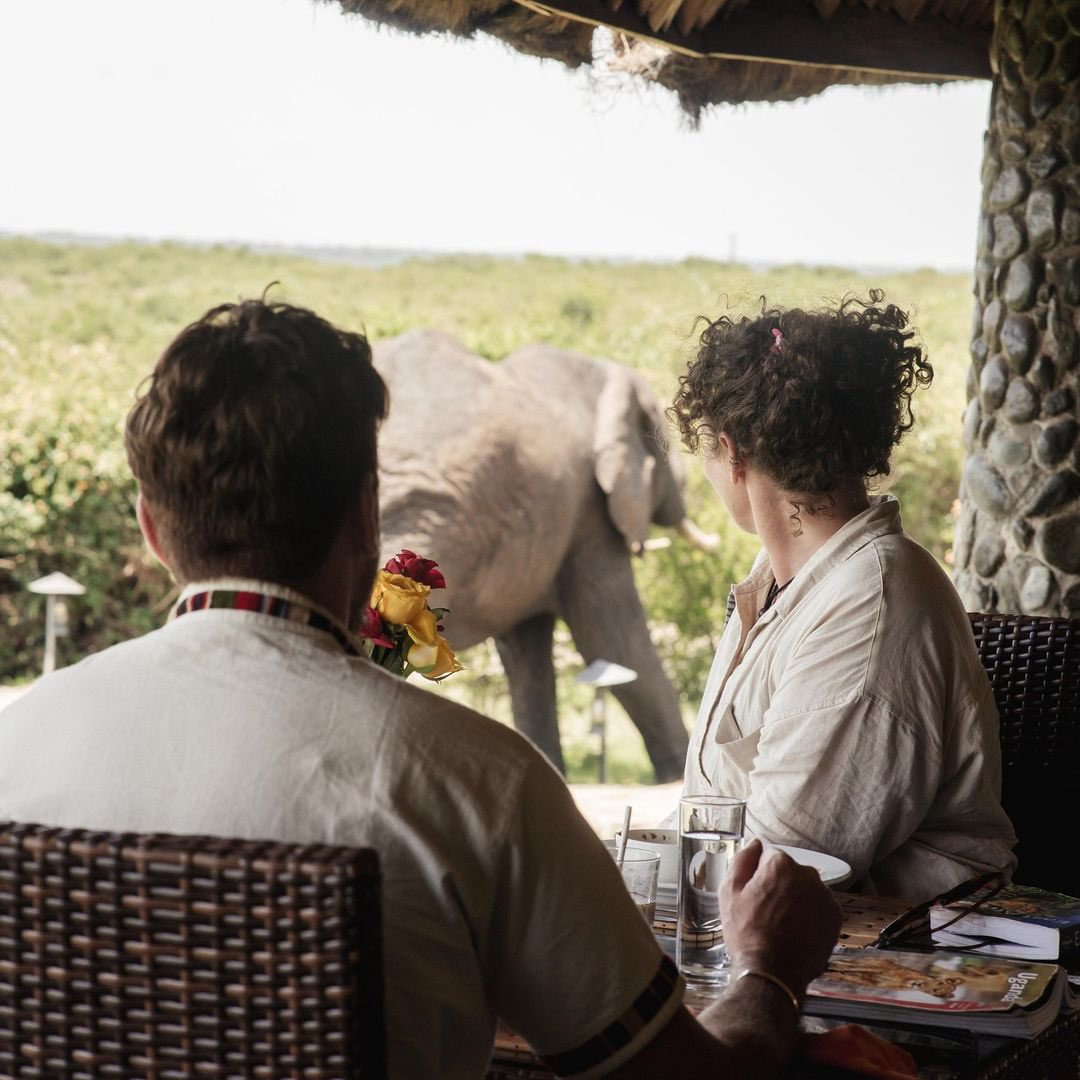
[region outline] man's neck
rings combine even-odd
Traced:
[[[345,580],[320,573],[300,581],[280,582],[284,586],[307,598],[334,616],[343,626],[350,627],[355,606],[352,602],[351,588]]]
[[[374,565],[365,560],[362,567],[357,559],[348,557],[335,543],[327,557],[313,574],[297,579],[266,578],[268,583],[280,586],[300,595],[332,615],[343,626],[355,632],[362,606],[368,602],[374,577]],[[236,577],[251,578],[249,572],[237,572]]]

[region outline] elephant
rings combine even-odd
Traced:
[[[680,457],[664,451],[663,411],[643,378],[626,366],[543,345],[522,347],[500,362],[486,361],[444,331],[418,330],[374,345],[375,365],[388,385],[391,405],[379,436],[381,543],[384,559],[405,547],[438,562],[446,578],[447,636],[458,651],[493,637],[508,681],[515,724],[562,770],[552,650],[555,617],[564,619],[586,664],[600,657],[636,670],[639,678],[612,690],[641,733],[658,782],[680,778],[688,740],[677,696],[654,649],[634,580],[631,556],[642,551],[652,522],[677,528],[700,547],[716,546],[686,515],[681,493],[686,473]]]

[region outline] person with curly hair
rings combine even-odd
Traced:
[[[727,623],[708,680],[687,757],[684,794],[718,793],[747,799],[747,828],[763,840],[826,852],[851,864],[855,889],[922,901],[988,869],[1013,870],[1015,835],[1000,802],[1001,770],[997,711],[961,599],[934,558],[903,531],[898,500],[869,493],[870,482],[889,473],[891,451],[914,423],[910,397],[934,375],[904,312],[873,290],[868,303],[850,296],[830,310],[764,309],[758,317],[708,321],[670,410],[687,448],[703,454],[705,474],[738,527],[759,536],[763,547],[749,575],[730,590]]]

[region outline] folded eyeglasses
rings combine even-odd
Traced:
[[[876,948],[905,948],[927,951],[943,947],[934,942],[929,923],[930,910],[937,906],[946,906],[960,900],[968,901],[950,920],[935,928],[933,932],[944,930],[981,907],[1000,893],[1007,883],[1001,872],[994,871],[970,879],[931,899],[916,905],[882,929],[875,943]],[[952,951],[975,951],[994,942],[981,941],[967,946],[947,946]]]

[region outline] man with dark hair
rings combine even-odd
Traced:
[[[151,547],[183,587],[167,626],[49,676],[5,712],[0,723],[0,816],[53,825],[219,835],[373,847],[382,862],[387,1019],[391,1074],[396,1077],[480,1077],[489,1055],[497,1016],[517,1028],[562,1075],[641,1077],[719,1067],[732,1076],[770,1075],[794,1052],[800,996],[825,963],[840,924],[837,906],[813,872],[755,843],[737,857],[721,895],[726,933],[739,977],[723,1001],[694,1019],[681,1004],[682,983],[632,903],[613,862],[576,810],[562,780],[532,745],[511,730],[395,677],[368,661],[349,624],[369,596],[377,560],[376,431],[387,401],[366,341],[296,306],[251,301],[216,308],[184,330],[163,354],[127,421],[127,455],[140,485],[138,520]]]
[[[182,332],[163,354],[146,390],[129,413],[126,429],[127,457],[140,487],[140,525],[149,525],[156,555],[162,543],[169,554],[167,562],[181,582],[227,574],[291,583],[306,579],[325,559],[342,519],[355,516],[355,534],[372,564],[378,553],[375,489],[377,424],[386,413],[387,392],[371,361],[371,351],[365,337],[339,330],[310,312],[287,305],[252,301],[215,308]]]

